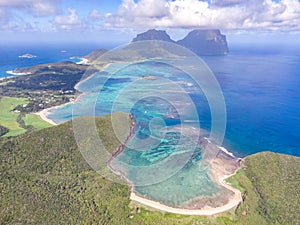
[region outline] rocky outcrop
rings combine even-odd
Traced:
[[[143,33],[136,35],[138,36],[131,41],[133,42],[149,40],[157,40],[170,42],[178,44],[189,49],[198,55],[223,55],[228,53],[229,51],[226,39],[226,36],[221,34],[220,30],[214,29],[216,30],[201,30],[199,29],[191,31],[185,38],[176,42],[170,38],[170,36],[165,32],[167,31],[151,29]]]
[[[159,30],[152,29],[137,35],[138,36],[131,41],[133,42],[149,40],[159,40],[163,41],[174,42],[166,32],[167,31]]]
[[[228,53],[229,51],[226,39],[226,36],[221,34],[220,30],[193,30],[183,39],[178,41],[177,43],[191,50],[198,55],[223,55]]]

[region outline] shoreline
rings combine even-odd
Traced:
[[[219,151],[215,158],[222,161],[222,157],[229,157],[233,160],[237,160],[238,166],[232,172],[228,172],[225,167],[229,164],[227,160],[227,165],[224,158],[224,164],[219,164],[209,160],[205,160],[211,167],[211,172],[210,170],[212,180],[222,187],[229,191],[233,192],[233,196],[228,196],[228,202],[222,206],[214,207],[206,205],[198,209],[180,208],[173,207],[141,196],[135,193],[133,183],[129,180],[127,178],[125,173],[113,167],[111,163],[117,156],[123,152],[125,148],[125,144],[121,144],[112,155],[112,157],[107,161],[107,165],[110,170],[115,174],[121,177],[130,188],[130,200],[163,212],[185,215],[189,215],[210,216],[224,212],[228,211],[238,206],[242,200],[242,193],[238,190],[228,184],[225,180],[230,177],[236,174],[240,167],[240,163],[241,159],[232,156],[232,153],[225,151],[218,146]],[[135,124],[133,116],[130,114],[131,121],[132,125],[129,135],[124,143],[128,141],[134,133],[135,129]],[[206,140],[205,146],[212,144]]]
[[[134,192],[134,187],[131,181],[127,179],[125,174],[121,171],[115,169],[111,163],[117,156],[123,152],[125,148],[125,144],[121,144],[115,151],[107,162],[108,168],[114,173],[122,178],[130,188],[130,200],[135,201],[141,204],[161,211],[166,212],[185,215],[199,215],[208,216],[213,215],[227,211],[237,206],[242,200],[242,196],[240,191],[227,184],[225,180],[229,177],[234,175],[238,170],[239,168],[235,169],[235,171],[230,173],[224,171],[226,165],[220,165],[219,163],[219,168],[215,166],[213,162],[209,160],[205,160],[211,167],[211,176],[212,180],[222,187],[229,191],[233,192],[234,196],[229,196],[226,204],[217,207],[213,207],[206,205],[198,209],[178,208],[166,205],[159,202],[148,199],[140,196]],[[70,104],[73,102],[69,102],[61,105],[51,107],[43,110],[33,114],[39,115],[41,119],[53,125],[59,125],[57,123],[47,117],[50,110],[58,108],[64,105]],[[133,118],[130,113],[131,127],[130,132],[124,143],[128,142],[134,132],[135,128],[135,123]],[[95,74],[95,73],[84,79],[79,81],[73,88],[79,92],[78,87],[84,82],[92,78]],[[232,153],[226,150],[225,152],[222,146],[217,146],[220,152],[230,157],[235,158]],[[86,92],[81,92],[77,97],[74,102],[79,101],[80,97],[86,94]],[[108,63],[102,67],[100,71],[108,67],[112,63]],[[211,144],[209,140],[206,140],[206,146]],[[220,169],[220,167],[224,167],[222,172]]]
[[[10,70],[5,72],[8,74],[13,75],[13,76],[4,77],[6,78],[4,79],[13,77],[18,76],[27,75],[31,75],[31,73],[30,72],[24,73],[18,73],[13,71],[15,70]]]
[[[106,164],[109,170],[116,175],[120,177],[130,189],[130,193],[132,193],[134,192],[133,187],[133,183],[128,179],[127,178],[125,173],[117,169],[111,164],[113,160],[117,158],[119,154],[121,154],[125,149],[125,145],[129,140],[131,138],[135,131],[135,122],[131,113],[130,115],[129,113],[131,125],[130,130],[128,135],[124,141],[124,143],[120,145],[119,146],[116,150],[116,151],[112,153],[111,157],[107,160]]]
[[[226,175],[219,177],[219,179],[215,180],[216,183],[221,186],[233,192],[235,196],[228,198],[228,203],[225,204],[221,206],[216,207],[212,207],[207,205],[199,209],[193,209],[183,208],[185,207],[180,208],[169,206],[165,204],[142,197],[135,193],[131,187],[130,201],[131,200],[137,202],[141,204],[163,212],[170,213],[185,215],[206,216],[211,216],[228,211],[238,206],[242,200],[242,193],[237,189],[236,189],[228,184],[225,180],[230,177],[236,174],[240,168],[238,168],[234,173]]]
[[[82,61],[80,61],[75,64],[82,65],[88,65],[89,64],[89,60],[83,57],[78,58]]]
[[[102,71],[111,65],[113,63],[108,63],[104,65],[101,69],[101,70],[98,71],[85,78],[81,80],[77,83],[75,84],[74,89],[82,94],[85,94],[85,92],[80,92],[80,90],[78,88],[81,84],[92,78],[95,74]],[[76,98],[75,102],[77,99],[80,95]]]
[[[68,102],[57,106],[55,106],[41,110],[41,111],[33,113],[32,114],[38,115],[41,119],[48,123],[52,125],[59,125],[59,123],[56,123],[56,122],[52,120],[47,117],[50,113],[48,112],[51,110],[56,109],[65,105],[71,104],[73,102]]]
[[[75,84],[74,89],[80,93],[76,98],[74,101],[72,101],[48,108],[42,110],[38,112],[32,113],[33,114],[40,116],[41,119],[48,123],[52,125],[58,125],[61,123],[56,123],[56,122],[52,120],[47,117],[49,115],[49,111],[55,109],[56,109],[65,105],[71,104],[80,100],[81,97],[87,94],[87,92],[80,92],[80,89],[79,91],[78,86],[91,78],[95,75],[95,73],[87,77]],[[108,67],[112,63],[109,63],[107,64],[101,68],[101,71]]]

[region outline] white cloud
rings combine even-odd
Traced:
[[[99,20],[104,18],[104,17],[98,10],[94,9],[90,12],[90,13],[89,17],[93,20]]]
[[[33,24],[33,25],[27,22],[22,18],[18,16],[14,15],[9,11],[0,8],[0,27],[1,31],[4,31],[12,33],[15,31],[24,32],[24,31],[31,32],[39,30],[35,24]]]
[[[0,8],[10,11],[11,10],[18,10],[24,12],[30,13],[36,16],[48,16],[56,14],[58,12],[57,5],[60,1],[61,0],[0,0]]]
[[[140,0],[136,2],[133,0],[123,0],[116,14],[108,14],[106,17],[106,25],[113,27],[180,27],[184,28],[203,27],[211,27],[232,30],[250,30],[254,29],[269,30],[300,30],[300,2],[297,0],[283,0],[276,2],[269,0],[212,0],[210,5],[207,1],[191,0]]]
[[[40,31],[39,24],[40,20],[43,25],[43,20],[50,16],[56,15],[59,11],[57,7],[60,0],[0,0],[0,30],[7,32],[27,32]]]
[[[68,8],[68,11],[69,15],[62,15],[56,16],[52,22],[53,28],[55,30],[63,30],[67,31],[76,30],[82,30],[87,27],[87,24],[82,20],[79,17],[76,10],[72,8]]]
[[[211,3],[212,6],[217,6],[224,7],[236,5],[243,4],[250,1],[245,0],[212,0]]]

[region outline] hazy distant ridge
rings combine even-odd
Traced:
[[[220,30],[216,29],[209,29],[203,30],[199,29],[191,31],[185,38],[176,42],[170,38],[166,31],[152,29],[138,35],[131,41],[133,42],[149,40],[158,40],[176,43],[189,49],[198,55],[223,55],[229,52],[228,46],[225,35],[221,34]]]

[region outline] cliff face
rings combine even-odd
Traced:
[[[178,41],[177,43],[191,50],[198,55],[223,55],[228,53],[229,51],[226,39],[226,36],[221,34],[220,30],[193,30],[183,39]]]
[[[223,55],[229,52],[227,43],[226,36],[221,34],[220,30],[194,30],[189,33],[185,38],[176,42],[171,39],[169,35],[165,31],[152,29],[145,32],[137,35],[137,37],[132,40],[132,42],[150,40],[157,40],[166,41],[178,44],[189,49],[198,55]]]
[[[163,41],[174,42],[166,32],[167,31],[159,30],[152,29],[137,35],[138,36],[131,41],[133,42],[149,40],[159,40]]]

